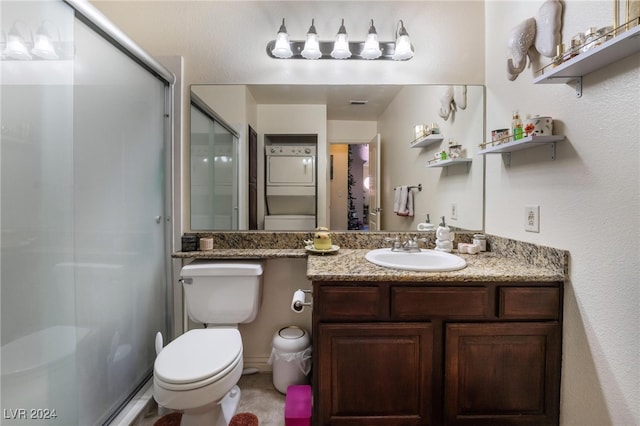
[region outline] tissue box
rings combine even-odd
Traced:
[[[307,385],[291,385],[287,387],[285,403],[285,426],[311,426],[312,408],[312,395],[311,386]]]

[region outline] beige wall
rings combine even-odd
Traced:
[[[552,115],[557,132],[566,135],[566,140],[558,143],[556,160],[551,160],[549,150],[543,147],[512,153],[510,166],[506,165],[500,155],[487,157],[486,184],[486,229],[488,233],[569,250],[570,254],[569,278],[565,293],[563,347],[561,425],[640,425],[640,324],[639,320],[640,232],[640,54],[635,55],[583,77],[583,98],[576,98],[575,90],[569,85],[532,85],[532,75],[538,64],[526,69],[514,82],[506,80],[505,42],[511,27],[537,12],[541,2],[486,2],[487,130],[509,126],[512,109],[517,108],[524,114]],[[613,2],[585,1],[565,1],[563,39],[565,43],[577,32],[592,26],[612,25]],[[540,205],[540,233],[524,232],[524,205]]]
[[[306,259],[270,259],[265,264],[262,305],[255,320],[251,323],[243,324],[239,327],[243,341],[244,357],[245,368],[254,367],[264,371],[272,369],[267,363],[271,352],[273,335],[283,327],[294,325],[305,329],[311,333],[311,308],[307,307],[300,313],[295,313],[290,309],[293,293],[299,289],[311,289],[311,283],[305,278],[306,272]],[[312,301],[311,296],[307,294],[307,301]]]
[[[534,15],[542,2],[513,1],[321,2],[170,2],[166,1],[93,2],[99,9],[153,55],[182,55],[185,59],[185,83],[313,83],[370,84],[399,83],[486,84],[486,130],[508,126],[513,107],[524,113],[555,116],[557,130],[568,137],[558,144],[557,160],[551,161],[548,149],[538,148],[513,154],[508,167],[499,155],[487,157],[486,184],[486,232],[493,234],[569,250],[571,254],[564,313],[561,425],[640,425],[640,335],[639,331],[640,219],[640,138],[640,58],[638,54],[584,77],[584,96],[579,100],[568,85],[532,85],[533,65],[513,82],[506,80],[506,41],[511,27]],[[367,23],[361,16],[373,17],[382,39],[388,38],[390,23],[403,18],[416,49],[416,58],[408,62],[371,64],[363,61],[279,61],[268,58],[263,51],[267,41],[273,38],[282,17],[286,17],[290,32],[303,35],[312,16],[323,35],[335,33],[336,9],[345,19],[351,34],[365,33]],[[566,0],[565,4],[563,42],[585,28],[612,24],[612,2]],[[246,357],[261,357],[269,351],[266,343],[281,321],[274,319],[282,310],[265,306],[255,326],[260,330],[260,347],[246,351]],[[524,204],[541,205],[540,234],[526,233],[523,228]],[[291,280],[304,279],[303,268],[283,265]],[[290,295],[281,294],[281,302],[290,303]],[[276,282],[267,276],[266,287]]]
[[[378,127],[382,136],[381,149],[382,180],[381,184],[382,214],[382,229],[401,230],[416,230],[418,223],[425,222],[428,213],[432,224],[440,223],[440,217],[444,216],[449,225],[471,230],[483,229],[483,157],[475,155],[483,136],[484,106],[484,86],[467,86],[467,105],[465,109],[460,108],[446,121],[439,116],[443,86],[415,86],[403,88],[379,119]],[[433,159],[436,152],[448,149],[449,138],[463,146],[472,163],[443,168],[426,168],[428,161]],[[396,216],[393,212],[393,191],[398,185],[422,185],[423,191],[413,190],[415,217]],[[444,140],[424,148],[411,148],[409,143],[415,139],[414,125],[437,123]],[[450,216],[451,204],[457,204],[457,220]]]
[[[455,83],[484,84],[483,3],[475,0],[463,1],[236,1],[94,0],[93,4],[117,24],[126,34],[154,55],[180,55],[185,57],[185,81],[189,84],[275,84],[345,84],[424,84]],[[402,19],[416,49],[416,56],[407,62],[378,61],[374,64],[363,61],[284,61],[271,58],[266,53],[266,44],[274,38],[284,17],[291,39],[303,39],[313,18],[321,40],[333,40],[340,24],[340,18],[344,18],[347,31],[351,40],[365,40],[372,18],[381,41],[393,41],[397,23]],[[454,39],[458,48],[450,48]]]

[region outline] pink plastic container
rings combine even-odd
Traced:
[[[312,408],[312,395],[311,386],[307,385],[291,385],[287,387],[285,403],[285,426],[311,426]]]

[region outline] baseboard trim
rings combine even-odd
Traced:
[[[266,372],[270,372],[273,370],[271,364],[269,364],[269,357],[263,356],[259,356],[255,357],[244,357],[243,360],[245,369],[250,368],[256,368],[260,373]]]

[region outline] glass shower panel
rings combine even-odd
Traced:
[[[74,102],[74,205],[74,262],[68,265],[75,281],[76,326],[90,331],[91,340],[77,346],[78,381],[81,392],[78,396],[79,424],[95,424],[122,402],[150,374],[155,357],[154,342],[156,331],[165,331],[164,216],[164,107],[165,85],[81,22],[76,22],[77,45]]]
[[[60,34],[59,59],[44,60],[34,57],[25,61],[2,55],[0,81],[1,130],[0,167],[1,374],[2,425],[102,425],[150,375],[155,357],[154,344],[155,333],[167,329],[164,214],[165,200],[165,101],[167,86],[74,16],[73,10],[60,1],[0,2],[0,16],[3,33],[18,22],[19,31],[35,33],[45,20],[49,29],[56,27]]]
[[[191,230],[234,230],[238,228],[238,138],[214,119],[192,105],[191,112]]]
[[[76,400],[76,340],[87,330],[78,330],[75,323],[74,282],[61,275],[58,266],[73,261],[73,62],[69,60],[38,61],[26,44],[21,56],[19,46],[13,54],[3,50],[0,78],[1,132],[0,154],[1,210],[0,214],[1,356],[1,381],[2,424],[42,424],[63,425],[76,424],[78,420]],[[18,2],[2,1],[0,5],[1,28],[3,33],[12,31],[30,42],[29,34],[45,21],[50,32],[54,27],[62,40],[73,40],[74,13],[60,2]],[[32,414],[42,414],[43,418],[33,418]]]

